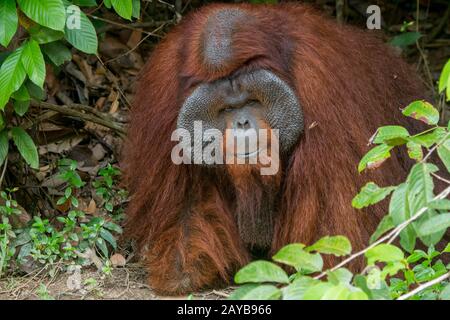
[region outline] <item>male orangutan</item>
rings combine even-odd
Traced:
[[[405,175],[407,164],[400,154],[383,163],[383,169],[357,174],[357,164],[370,147],[367,142],[379,126],[406,123],[400,110],[413,100],[421,98],[423,91],[413,71],[385,45],[367,31],[338,25],[307,6],[296,4],[273,6],[241,4],[214,4],[203,8],[185,17],[156,48],[142,72],[134,100],[124,158],[126,182],[132,197],[128,208],[126,229],[130,237],[136,239],[142,258],[147,266],[150,286],[162,294],[182,294],[229,283],[234,273],[254,257],[268,256],[284,245],[297,242],[309,244],[326,235],[345,235],[351,240],[354,250],[367,245],[369,237],[385,212],[385,204],[361,211],[351,208],[351,200],[369,179],[383,186],[398,184]],[[214,128],[223,132],[227,129],[251,130],[278,129],[280,168],[274,175],[260,175],[260,163],[240,165],[180,164],[174,163],[171,155],[176,142],[171,139],[174,130],[182,128],[192,133],[195,121],[201,121],[204,130]],[[350,267],[359,270],[360,261]],[[327,266],[336,262],[329,258]]]

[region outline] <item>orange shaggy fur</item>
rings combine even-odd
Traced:
[[[358,174],[356,164],[369,149],[368,140],[379,126],[397,124],[409,125],[399,110],[415,99],[422,98],[423,91],[413,71],[385,45],[369,32],[346,26],[340,26],[309,7],[295,4],[264,6],[215,4],[203,8],[185,17],[154,50],[137,84],[123,164],[128,188],[132,196],[127,212],[126,232],[136,240],[148,269],[150,285],[159,293],[180,294],[229,283],[234,272],[252,258],[239,233],[237,211],[251,215],[256,204],[263,200],[261,185],[270,184],[274,192],[273,237],[268,253],[272,253],[284,245],[295,242],[310,244],[324,235],[346,235],[356,249],[366,245],[369,237],[386,211],[386,203],[363,210],[356,210],[351,207],[351,199],[367,181],[372,180],[383,186],[399,183],[406,173],[407,163],[403,154],[393,156],[379,170]],[[170,154],[175,143],[169,140],[175,128],[179,109],[196,84],[226,77],[240,70],[268,69],[288,83],[296,92],[304,113],[305,130],[292,153],[285,159],[279,175],[265,181],[255,179],[247,167],[212,171],[201,166],[172,164]],[[209,16],[225,8],[238,8],[253,18],[234,31],[232,45],[233,59],[217,68],[204,64],[202,58],[202,31]],[[351,268],[360,269],[360,262],[356,262]],[[327,264],[337,262],[330,259]]]

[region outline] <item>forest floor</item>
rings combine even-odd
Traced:
[[[221,290],[212,290],[185,296],[159,296],[155,294],[147,284],[145,272],[141,265],[134,263],[121,268],[114,268],[109,276],[95,270],[95,268],[83,268],[80,273],[70,273],[62,271],[57,272],[53,277],[50,277],[48,272],[44,269],[36,271],[23,277],[9,277],[0,281],[0,300],[37,300],[35,299],[56,300],[150,300],[181,299],[208,300],[225,299],[233,288]]]

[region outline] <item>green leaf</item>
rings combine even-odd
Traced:
[[[430,125],[436,125],[439,120],[439,114],[438,110],[433,107],[429,102],[421,100],[411,102],[406,108],[402,110],[403,115],[408,116],[426,123]]]
[[[439,157],[445,166],[448,172],[449,171],[450,173],[450,137],[443,142],[443,143],[437,147],[437,152]]]
[[[409,135],[408,130],[401,126],[385,126],[379,128],[375,137],[372,143],[378,144],[385,143],[391,145],[397,145],[402,144],[406,142]]]
[[[13,104],[14,111],[20,116],[22,116],[28,111],[30,104],[30,100],[27,101],[15,100]]]
[[[344,268],[340,268],[334,271],[327,271],[327,277],[329,282],[335,284],[335,285],[342,284],[350,284],[351,281],[353,277],[353,275],[348,269]]]
[[[106,8],[110,9],[112,7],[111,0],[104,0],[104,4]]]
[[[246,290],[245,294],[240,294],[239,296],[240,300],[276,300],[280,299],[281,295],[281,290],[276,287],[272,285],[260,285],[248,290]]]
[[[25,85],[22,85],[18,90],[13,93],[11,97],[16,100],[23,101],[28,101],[30,100],[30,96],[27,89]]]
[[[377,240],[385,233],[395,227],[391,216],[387,215],[382,218],[382,219],[377,227],[376,231],[374,232],[370,238],[370,244],[374,243]]]
[[[322,257],[318,254],[312,254],[307,252],[303,250],[304,244],[291,244],[286,246],[281,249],[272,257],[274,261],[288,265],[294,267],[298,271],[302,271],[307,273],[311,273],[321,271],[323,267],[323,262]]]
[[[108,257],[108,250],[105,241],[104,242],[103,238],[97,238],[96,241],[96,245],[103,255],[104,258]]]
[[[450,285],[448,282],[447,284],[443,290],[441,292],[439,296],[439,299],[442,300],[450,300]]]
[[[321,300],[327,291],[334,287],[332,284],[324,282],[320,282],[310,287],[304,292],[303,296],[303,300]]]
[[[404,250],[408,252],[412,252],[414,250],[416,243],[417,234],[413,225],[408,225],[407,227],[400,232],[399,236],[400,240],[400,244]]]
[[[64,38],[64,32],[55,30],[38,25],[36,25],[31,27],[28,31],[30,34],[32,39],[33,39],[40,44],[44,44],[53,42],[61,39]]]
[[[71,60],[72,58],[72,54],[70,50],[62,43],[60,41],[56,41],[46,44],[42,45],[42,47],[41,47],[43,51],[51,61],[51,62],[57,66],[59,66]]]
[[[0,3],[0,44],[7,48],[11,40],[16,32],[18,25],[18,16],[17,14],[15,0],[2,0]]]
[[[394,147],[385,144],[381,144],[381,145],[375,147],[368,152],[361,160],[358,166],[358,171],[361,172],[366,168],[370,169],[379,167],[384,161],[390,157],[390,150]]]
[[[417,161],[418,162],[422,160],[423,158],[423,152],[422,148],[420,144],[413,141],[409,141],[407,144],[407,151],[410,158]]]
[[[132,17],[139,19],[140,17],[140,13],[141,9],[140,0],[132,0],[132,4],[133,8],[132,13]]]
[[[73,4],[80,6],[90,7],[97,6],[97,4],[96,0],[72,0]]]
[[[106,222],[104,225],[104,227],[119,234],[123,233],[122,232],[122,228],[118,225],[112,222]]]
[[[117,244],[115,239],[113,235],[107,230],[103,228],[100,231],[100,236],[106,241],[111,244],[111,246],[115,249],[117,248]]]
[[[316,251],[320,253],[327,254],[332,254],[336,256],[341,256],[350,254],[352,249],[350,241],[344,236],[327,236],[320,239],[312,245],[306,248],[307,251]]]
[[[446,63],[441,73],[439,80],[439,92],[441,93],[443,92],[446,87],[447,89],[448,84],[450,80],[450,58]]]
[[[111,0],[111,3],[117,13],[122,17],[126,19],[131,20],[133,9],[133,7],[132,0]]]
[[[38,43],[34,39],[29,39],[24,46],[23,52],[21,58],[22,63],[31,81],[35,83],[38,86],[42,88],[45,80],[46,71],[45,68],[45,62],[41,51]]]
[[[292,283],[285,287],[280,290],[282,290],[282,294],[283,300],[302,300],[303,296],[307,289],[316,284],[320,282],[319,281],[307,276],[301,276],[292,282]]]
[[[374,265],[375,262],[395,262],[400,261],[404,259],[404,255],[402,251],[397,247],[393,245],[383,243],[376,246],[368,250],[365,255],[368,260],[368,265]]]
[[[8,154],[9,145],[8,136],[7,130],[4,130],[0,132],[0,166],[3,164]]]
[[[12,127],[11,132],[12,138],[19,151],[21,155],[30,166],[34,169],[39,169],[39,160],[36,146],[30,136],[22,128],[18,127]]]
[[[352,201],[352,206],[359,209],[375,204],[381,201],[393,191],[396,187],[390,186],[392,187],[386,187],[382,188],[378,187],[375,183],[369,182],[362,188],[359,194],[355,196],[355,197]]]
[[[244,299],[245,295],[250,291],[254,289],[259,286],[260,286],[260,284],[250,283],[249,284],[245,284],[239,287],[231,293],[227,299],[228,300],[240,300]]]
[[[56,30],[63,30],[66,20],[65,9],[61,0],[17,0],[18,3],[22,11],[31,19],[43,26]]]
[[[419,231],[420,236],[425,236],[433,234],[440,231],[445,230],[450,227],[450,213],[442,213],[444,214],[439,214],[435,216],[434,216],[420,224]]]
[[[65,36],[66,40],[76,48],[81,51],[90,54],[96,54],[98,47],[98,41],[96,31],[92,23],[86,15],[81,11],[79,7],[72,5],[67,8],[72,8],[73,11],[69,12],[68,20],[65,29]]]
[[[428,203],[428,207],[433,209],[444,210],[450,211],[450,200],[448,199],[436,199],[438,200],[434,200]]]
[[[447,132],[446,132],[445,128],[439,127],[436,128],[430,132],[425,134],[420,134],[411,138],[410,141],[412,141],[421,145],[427,148],[429,148],[434,144],[438,143],[439,142],[443,139]]]
[[[0,71],[0,110],[3,110],[5,106],[9,99],[10,95],[14,92],[18,90],[24,81],[26,76],[26,72],[21,62],[21,58],[23,50],[23,46],[18,48],[8,56],[1,66]]]
[[[238,284],[251,282],[253,283],[266,282],[285,283],[289,282],[288,276],[282,268],[273,263],[266,261],[259,260],[252,262],[238,271],[233,280]]]
[[[391,39],[390,42],[391,45],[396,47],[405,48],[410,45],[415,44],[418,39],[422,37],[422,34],[418,32],[406,32],[404,33],[396,36]]]

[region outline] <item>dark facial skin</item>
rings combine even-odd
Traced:
[[[221,79],[211,83],[204,83],[199,85],[185,101],[179,113],[177,127],[187,129],[194,138],[194,121],[202,121],[203,130],[212,129],[217,129],[224,133],[226,129],[239,129],[244,131],[251,129],[278,129],[280,133],[280,153],[288,153],[296,143],[303,129],[303,114],[298,100],[293,90],[283,81],[272,72],[265,70],[258,70],[248,73],[241,74],[233,78]]]

